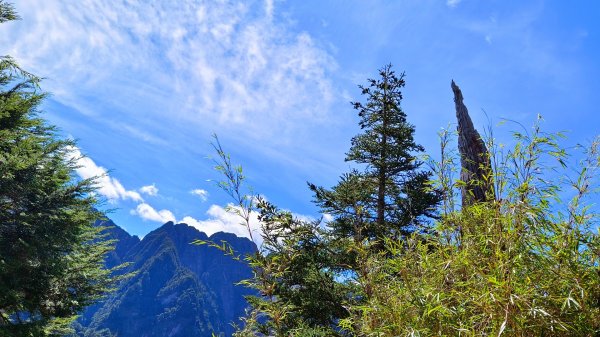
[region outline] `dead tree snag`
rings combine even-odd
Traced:
[[[456,110],[456,115],[458,122],[458,145],[461,162],[461,173],[460,178],[465,184],[461,191],[463,207],[479,202],[491,201],[494,197],[494,194],[489,153],[479,133],[474,127],[466,107],[463,102],[463,97],[460,89],[453,80],[451,85],[454,95],[454,99]]]

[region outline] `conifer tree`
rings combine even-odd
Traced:
[[[69,331],[70,324],[78,312],[91,303],[110,288],[113,281],[108,270],[103,269],[104,254],[111,249],[111,242],[99,240],[102,228],[93,227],[93,222],[100,216],[94,208],[96,201],[92,194],[94,187],[94,179],[76,180],[74,173],[78,163],[71,153],[74,141],[60,139],[55,128],[38,116],[38,108],[45,96],[39,89],[39,79],[21,69],[11,57],[0,57],[0,336],[35,336],[62,335]],[[15,20],[17,16],[12,5],[0,0],[0,22]]]
[[[437,192],[428,191],[427,182],[430,176],[429,172],[419,170],[422,163],[415,156],[424,151],[423,147],[414,141],[414,126],[408,123],[405,112],[401,109],[402,89],[405,85],[404,74],[397,76],[390,65],[386,65],[379,72],[380,79],[368,79],[368,86],[359,86],[366,98],[365,102],[353,102],[353,107],[358,111],[362,133],[352,138],[352,145],[345,160],[366,165],[364,171],[355,170],[343,176],[338,184],[331,190],[309,184],[310,188],[315,192],[316,202],[328,213],[337,217],[332,225],[337,234],[344,237],[351,236],[357,241],[365,239],[375,240],[388,237],[400,238],[420,227],[426,218],[434,216],[434,208],[440,199]]]
[[[366,103],[353,103],[361,118],[360,126],[365,132],[353,138],[347,160],[367,165],[363,172],[356,170],[342,176],[340,182],[331,190],[309,184],[316,195],[316,202],[335,219],[324,227],[319,221],[309,222],[294,218],[289,212],[282,211],[264,200],[255,205],[260,215],[263,244],[257,255],[247,257],[256,275],[245,283],[259,291],[261,296],[249,298],[252,310],[246,319],[244,327],[237,332],[237,336],[271,335],[278,336],[347,336],[349,330],[340,328],[339,322],[349,317],[354,308],[363,304],[372,295],[370,290],[362,286],[361,282],[367,278],[369,273],[364,263],[372,253],[384,249],[384,238],[401,238],[418,228],[426,217],[432,216],[439,198],[437,193],[429,191],[427,183],[430,173],[419,170],[421,164],[414,155],[424,149],[413,140],[414,127],[408,123],[400,105],[404,83],[403,76],[397,77],[389,65],[380,70],[381,80],[369,80],[369,87],[361,87],[363,94],[367,95]],[[223,163],[218,165],[219,171],[224,171],[227,181],[219,186],[237,186],[236,173],[242,170],[233,168],[219,146],[217,151]]]

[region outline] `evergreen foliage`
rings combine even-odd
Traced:
[[[21,69],[9,56],[0,57],[0,336],[31,336],[60,335],[68,331],[71,322],[80,310],[108,291],[113,280],[110,276],[110,271],[103,269],[104,254],[110,250],[111,242],[99,240],[102,229],[91,225],[100,215],[93,207],[97,201],[91,194],[94,190],[94,180],[75,180],[76,159],[71,154],[73,141],[60,139],[55,128],[38,116],[38,107],[45,96],[38,88],[39,79]],[[0,22],[16,19],[15,11],[10,4],[0,0]]]
[[[315,202],[322,207],[323,212],[333,215],[336,219],[330,224],[335,235],[341,237],[352,237],[356,243],[365,240],[380,240],[384,238],[400,238],[418,229],[423,229],[428,220],[435,216],[435,206],[440,201],[438,193],[430,189],[427,184],[431,174],[420,169],[422,163],[416,157],[425,150],[414,141],[414,127],[407,120],[406,115],[401,108],[402,93],[401,89],[405,86],[404,73],[397,77],[390,64],[379,70],[380,79],[368,79],[369,86],[359,86],[366,98],[366,103],[356,102],[352,103],[360,118],[360,127],[364,132],[352,138],[352,145],[345,160],[367,165],[363,172],[356,170],[342,176],[339,183],[330,190],[309,183],[309,187],[315,192]]]
[[[240,193],[243,177],[241,167],[232,165],[229,156],[225,154],[217,140],[215,147],[220,159],[216,167],[227,179],[218,185],[234,198],[235,210],[251,234],[248,214],[252,211],[259,211],[263,244],[257,255],[245,257],[254,268],[255,276],[245,284],[258,290],[262,296],[249,299],[253,309],[239,335],[263,334],[280,336],[289,335],[345,335],[347,331],[339,327],[338,322],[350,316],[350,308],[363,302],[370,294],[370,289],[364,287],[360,280],[369,273],[361,261],[374,252],[382,250],[384,238],[402,238],[417,229],[423,229],[427,218],[433,216],[440,196],[427,185],[431,173],[420,170],[421,164],[414,155],[424,149],[413,140],[414,127],[408,123],[400,105],[404,83],[403,76],[397,77],[389,65],[380,70],[381,80],[369,80],[370,87],[360,87],[363,94],[367,96],[366,103],[352,103],[361,118],[360,126],[365,132],[353,138],[347,160],[366,165],[363,173],[355,170],[341,177],[341,182],[331,190],[309,184],[324,212],[333,216],[334,220],[325,226],[319,221],[303,221],[259,198]]]
[[[346,159],[358,165],[330,189],[308,184],[323,212],[333,217],[330,222],[302,220],[244,189],[245,177],[241,167],[233,165],[215,137],[216,167],[226,178],[218,185],[235,200],[228,210],[240,216],[252,240],[255,236],[250,221],[257,212],[262,244],[257,251],[245,241],[230,244],[225,233],[208,238],[183,225],[167,224],[114,258],[118,262],[134,253],[140,273],[123,285],[123,294],[108,299],[93,317],[91,328],[79,327],[85,335],[110,335],[112,330],[138,333],[156,322],[170,321],[152,334],[207,334],[211,331],[229,331],[219,319],[239,310],[221,309],[224,293],[217,298],[205,273],[188,252],[190,241],[215,247],[229,255],[225,261],[206,253],[212,265],[237,266],[242,259],[252,268],[252,277],[240,283],[259,292],[257,296],[246,296],[251,308],[233,336],[600,336],[600,240],[597,215],[589,198],[595,191],[600,163],[600,137],[588,148],[575,170],[567,165],[567,152],[559,144],[562,135],[542,133],[538,121],[529,133],[514,133],[515,144],[509,151],[489,137],[485,163],[474,169],[485,173],[468,182],[453,178],[459,170],[456,152],[449,149],[452,136],[441,132],[441,160],[428,162],[434,174],[423,169],[418,157],[425,149],[414,141],[414,128],[401,108],[404,74],[396,75],[389,64],[364,86],[359,86],[366,101],[352,103],[359,116],[362,133],[353,138]],[[104,268],[114,240],[104,240],[105,227],[92,225],[101,215],[95,208],[95,179],[76,179],[77,160],[72,154],[75,142],[60,137],[56,129],[39,116],[39,107],[46,95],[39,88],[40,79],[21,69],[11,57],[0,57],[0,336],[58,336],[72,333],[72,322],[81,311],[112,289],[116,281],[132,276]],[[457,195],[466,186],[486,186],[484,195],[456,207]],[[0,0],[0,23],[19,19],[12,5]],[[153,314],[132,324],[119,315],[141,309]],[[191,313],[183,326],[170,320],[179,312]],[[136,303],[128,302],[134,292],[148,292]]]
[[[243,283],[258,290],[261,296],[248,298],[254,312],[246,322],[244,329],[237,333],[242,336],[259,332],[266,335],[286,336],[293,335],[336,335],[335,322],[341,317],[347,317],[347,312],[343,305],[348,292],[346,285],[336,280],[337,272],[332,266],[335,257],[331,253],[326,241],[327,232],[321,228],[319,221],[310,222],[297,219],[289,212],[280,210],[268,202],[259,198],[256,206],[260,213],[261,228],[263,241],[262,250],[253,256],[246,257],[254,271],[254,278]]]
[[[245,176],[241,166],[232,164],[229,155],[224,152],[216,136],[214,146],[218,156],[215,161],[217,170],[224,175],[225,180],[217,183],[233,199],[233,203],[229,206],[229,210],[240,217],[249,234],[253,232],[250,214],[257,212],[260,226],[261,245],[256,253],[239,256],[237,251],[230,245],[206,240],[197,240],[195,244],[207,244],[233,257],[243,260],[252,267],[253,277],[240,283],[255,290],[259,295],[246,297],[251,307],[234,336],[266,335],[271,336],[330,336],[339,334],[335,329],[335,323],[339,317],[347,317],[347,311],[342,304],[342,300],[347,297],[347,288],[335,279],[336,275],[335,269],[331,267],[333,260],[327,242],[328,232],[321,227],[320,221],[306,221],[295,218],[290,212],[281,210],[261,197],[249,194],[245,187]]]

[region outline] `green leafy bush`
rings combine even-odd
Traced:
[[[599,140],[595,141],[579,163],[577,171],[567,166],[567,153],[559,144],[560,134],[544,134],[537,123],[530,134],[515,133],[516,144],[510,151],[489,141],[494,167],[493,181],[497,189],[496,201],[478,204],[454,211],[454,195],[463,183],[452,179],[454,159],[448,150],[449,134],[442,134],[443,159],[433,165],[438,174],[436,186],[447,192],[442,218],[432,232],[426,235],[415,234],[406,240],[385,242],[393,254],[372,256],[365,262],[371,272],[364,281],[373,289],[373,296],[363,305],[353,308],[353,315],[342,322],[342,326],[357,335],[401,336],[596,336],[600,331],[600,238],[598,234],[597,215],[592,210],[590,200],[599,164]]]

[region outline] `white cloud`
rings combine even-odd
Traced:
[[[192,193],[190,194],[196,195],[200,197],[202,201],[207,201],[208,196],[209,192],[203,189],[195,189],[189,192]]]
[[[241,237],[250,237],[248,229],[245,225],[242,224],[242,219],[239,215],[229,212],[225,208],[218,205],[211,205],[207,211],[208,219],[204,220],[198,220],[189,216],[184,217],[181,221],[202,231],[209,235],[222,231],[225,232],[233,233]],[[256,241],[260,241],[260,226],[257,213],[252,213],[251,215],[250,224],[253,237]]]
[[[209,235],[219,232],[223,232],[232,233],[240,237],[251,238],[250,232],[255,243],[260,246],[262,242],[260,221],[258,219],[258,213],[254,212],[250,213],[250,228],[248,228],[242,217],[234,212],[241,209],[230,204],[226,207],[214,204],[210,206],[206,213],[208,218],[201,220],[188,215],[177,221],[174,213],[167,209],[157,210],[152,206],[144,202],[137,205],[136,209],[131,209],[130,214],[136,215],[145,220],[157,222],[162,224],[171,221],[178,223],[184,223],[193,227]],[[313,222],[315,217],[293,213],[294,217],[302,221]],[[324,215],[324,220],[329,220],[331,215]]]
[[[142,219],[147,220],[153,221],[161,223],[165,223],[169,221],[176,221],[175,217],[171,211],[165,209],[158,211],[148,204],[146,203],[138,204],[135,210],[131,210],[131,214],[140,216]]]
[[[158,188],[154,185],[156,184],[151,184],[153,185],[149,185],[141,187],[139,190],[142,193],[144,193],[150,196],[156,196],[158,193]]]
[[[130,190],[126,190],[119,180],[110,176],[105,168],[97,165],[91,158],[83,156],[80,150],[76,147],[71,147],[69,154],[71,158],[76,159],[78,165],[76,172],[81,178],[86,179],[96,177],[96,185],[98,188],[96,192],[105,197],[111,202],[115,202],[118,200],[132,200],[138,202],[143,202],[143,199],[138,192]]]
[[[219,128],[235,128],[247,136],[262,138],[269,134],[280,140],[292,129],[311,123],[325,122],[328,117],[328,109],[336,94],[328,74],[337,67],[330,53],[307,33],[295,31],[291,23],[276,16],[277,11],[273,0],[235,1],[160,0],[149,2],[141,0],[86,0],[71,2],[56,0],[19,0],[15,6],[24,20],[3,26],[4,33],[0,35],[0,44],[28,70],[48,79],[45,84],[54,94],[52,98],[78,110],[124,132],[136,125],[134,136],[147,141],[161,139],[154,131],[160,129],[167,133],[169,123],[190,123],[201,126],[219,124]],[[94,104],[89,105],[89,97],[95,97]]]
[[[455,7],[463,0],[447,0],[446,2],[447,6],[454,8]]]

